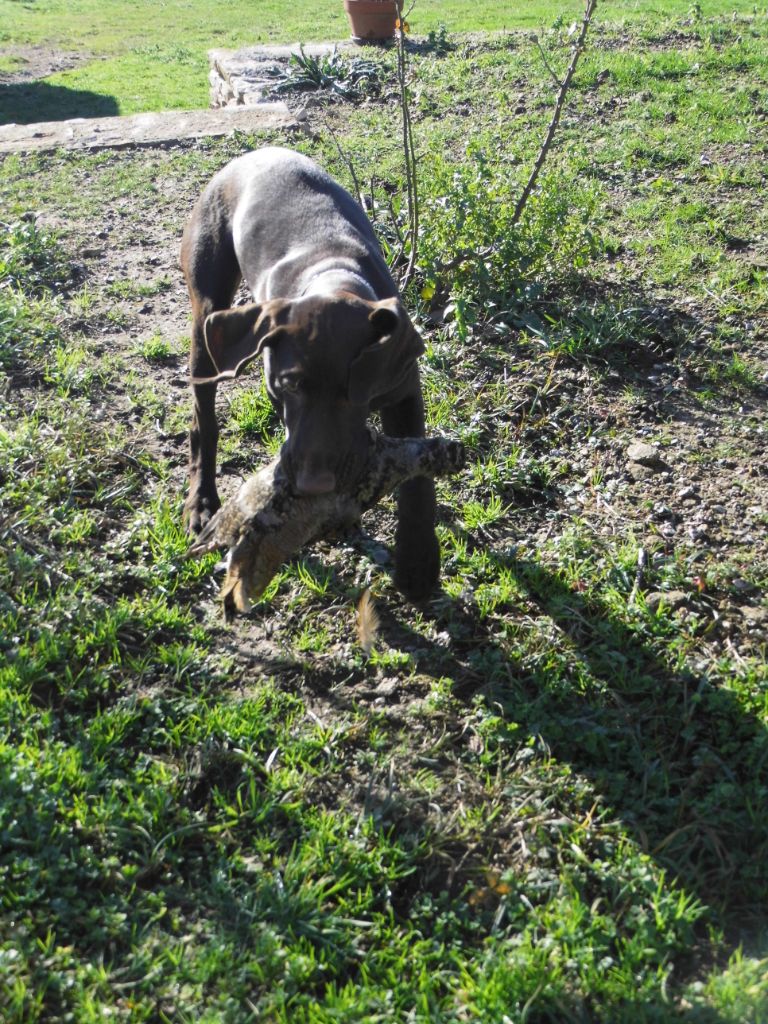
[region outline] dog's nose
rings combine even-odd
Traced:
[[[336,479],[335,474],[329,471],[312,472],[308,471],[300,471],[296,477],[296,490],[298,494],[306,496],[327,494],[334,491],[336,487]]]

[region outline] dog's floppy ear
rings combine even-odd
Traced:
[[[216,370],[215,375],[203,378],[194,377],[192,383],[216,383],[224,379],[235,378],[244,370],[248,363],[260,354],[274,332],[275,325],[272,317],[274,302],[260,304],[250,304],[212,313],[205,319],[204,330],[206,347]]]
[[[355,404],[366,404],[397,387],[411,370],[416,360],[424,351],[424,344],[397,299],[387,299],[377,303],[368,317],[374,331],[374,340],[362,350],[350,365],[348,392],[349,401]]]

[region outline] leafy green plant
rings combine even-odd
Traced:
[[[264,380],[262,378],[256,387],[238,389],[231,398],[229,403],[230,415],[233,422],[242,433],[256,435],[264,439],[270,439],[279,426],[279,419],[269,398]]]
[[[422,197],[422,231],[419,247],[423,294],[449,298],[449,309],[462,336],[481,310],[504,312],[532,281],[546,282],[556,275],[567,275],[583,268],[598,249],[598,241],[590,223],[597,201],[597,190],[586,183],[564,183],[558,174],[544,175],[530,198],[520,221],[515,223],[515,195],[519,186],[518,168],[506,158],[494,155],[482,146],[469,145],[465,162],[457,167],[435,158],[424,179],[429,184]]]
[[[0,370],[7,372],[17,365],[23,355],[28,353],[40,342],[54,343],[60,336],[55,320],[56,312],[47,301],[25,301],[22,295],[7,289],[0,289]]]
[[[37,227],[33,220],[0,223],[0,289],[11,288],[22,288],[31,297],[42,297],[55,289],[59,289],[70,280],[71,270],[69,262],[62,250],[55,235],[51,232]]]
[[[272,96],[295,91],[326,91],[347,100],[358,100],[366,96],[375,96],[379,93],[381,68],[377,62],[362,58],[350,58],[341,54],[334,48],[331,54],[307,55],[301,45],[298,53],[291,54],[290,63],[286,71],[280,73],[278,82],[269,89]]]
[[[147,338],[142,340],[137,347],[137,351],[149,362],[161,362],[166,360],[174,354],[170,342],[158,331]]]
[[[462,509],[462,518],[467,529],[471,530],[490,525],[502,519],[507,511],[507,507],[503,505],[500,495],[494,495],[485,503],[474,501],[466,503]]]
[[[8,371],[16,365],[23,354],[35,351],[40,343],[54,346],[61,336],[60,328],[61,310],[52,300],[52,292],[70,280],[71,274],[69,263],[54,234],[37,228],[32,221],[0,224],[0,370]]]
[[[443,56],[449,53],[455,48],[455,44],[450,40],[447,26],[441,22],[437,27],[429,30],[424,47],[428,52],[433,53],[439,56]]]
[[[704,372],[705,379],[712,384],[724,384],[739,392],[751,392],[760,386],[760,379],[755,366],[737,352],[732,352],[730,359],[716,358],[708,360]]]
[[[326,567],[303,559],[295,562],[295,572],[298,579],[307,592],[313,596],[322,597],[327,593],[333,577],[333,571],[331,567]]]

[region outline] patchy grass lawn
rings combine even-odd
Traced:
[[[40,66],[47,52],[51,61],[43,82],[12,80],[5,84],[0,69],[0,122],[53,120],[81,116],[91,117],[168,109],[195,109],[208,106],[207,53],[212,47],[233,48],[259,44],[348,38],[349,30],[342,0],[320,0],[288,4],[281,0],[232,0],[223,6],[199,0],[135,0],[131,4],[115,0],[38,0],[33,4],[22,4],[15,0],[0,0],[0,43],[9,48],[10,71],[23,71],[25,65]],[[568,25],[584,11],[580,0],[530,0],[518,5],[485,0],[469,5],[461,0],[418,0],[408,17],[413,33],[498,31]],[[666,0],[663,14],[695,21],[710,17],[747,15],[757,8],[750,0],[707,0],[702,5],[685,0]],[[598,20],[631,23],[646,17],[650,25],[664,20],[654,0],[607,0],[598,6]],[[70,59],[61,64],[62,51]]]
[[[402,217],[396,109],[386,98],[311,107],[308,132],[152,149],[6,157],[0,169],[0,507],[0,1008],[5,1021],[270,1021],[761,1022],[768,1019],[768,740],[766,476],[766,19],[747,17],[600,28],[581,67],[558,147],[519,230],[510,230],[511,211],[548,119],[553,97],[547,74],[524,37],[469,42],[412,57],[424,225],[417,278],[407,298],[428,344],[422,368],[431,429],[463,438],[472,456],[465,476],[439,485],[444,590],[418,611],[398,598],[389,577],[394,505],[386,501],[349,537],[315,546],[285,568],[253,615],[223,628],[214,558],[188,563],[180,524],[189,400],[184,365],[189,317],[176,257],[182,224],[202,186],[227,159],[264,141],[289,143],[318,158],[350,187],[349,171],[328,134],[332,126],[354,163],[386,250],[395,256]],[[258,372],[222,394],[221,490],[226,494],[276,446]],[[383,624],[370,659],[356,646],[353,607],[363,588],[372,587]],[[567,41],[556,28],[541,39],[557,67],[567,60]],[[380,54],[382,97],[392,90],[392,55]]]

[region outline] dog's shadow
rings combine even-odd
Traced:
[[[707,906],[715,907],[733,926],[745,926],[750,916],[757,918],[768,896],[768,729],[739,701],[723,679],[713,679],[669,664],[637,633],[611,615],[600,600],[572,590],[553,573],[536,562],[496,556],[497,567],[511,570],[520,587],[574,648],[573,664],[565,668],[544,656],[531,656],[512,641],[499,642],[470,600],[456,600],[444,595],[433,602],[430,616],[438,629],[452,634],[451,646],[433,644],[392,616],[385,617],[384,640],[413,652],[419,671],[452,682],[453,695],[468,703],[478,699],[517,726],[516,737],[539,737],[554,757],[590,780],[601,800],[622,822],[645,852]]]

